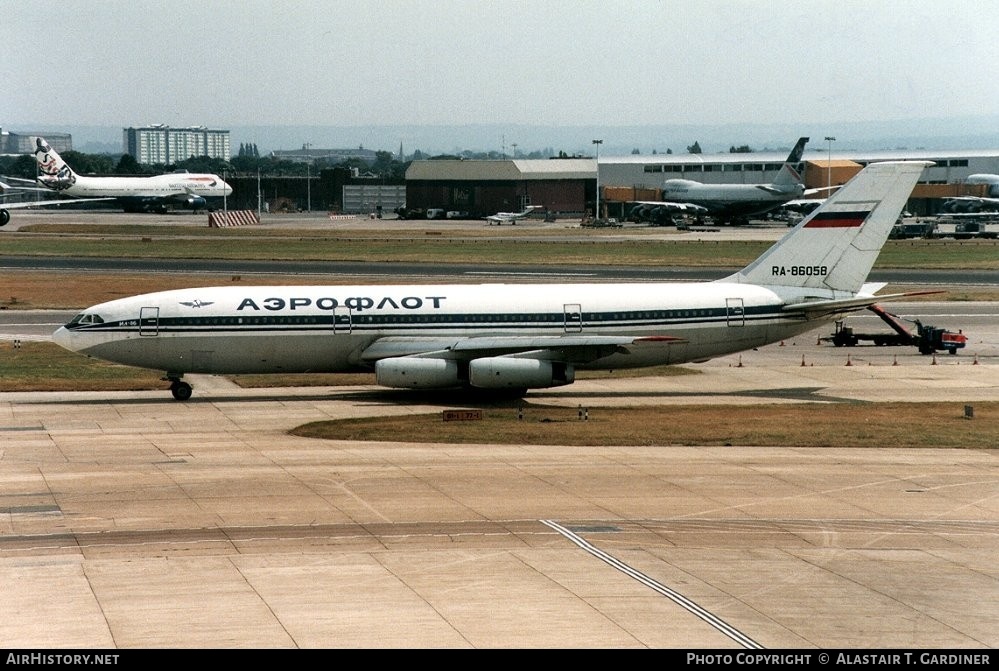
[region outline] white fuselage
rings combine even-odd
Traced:
[[[56,342],[69,349],[118,363],[179,373],[227,373],[328,372],[371,369],[376,358],[423,355],[490,338],[624,336],[650,339],[648,347],[610,348],[605,356],[575,364],[579,368],[624,368],[702,360],[773,342],[813,328],[816,324],[781,314],[782,298],[769,289],[746,284],[710,282],[706,283],[668,283],[529,285],[295,286],[202,288],[162,292],[108,302],[89,309],[53,335]]]
[[[91,197],[134,198],[167,198],[180,195],[190,195],[205,198],[219,198],[231,195],[233,188],[215,174],[172,173],[162,175],[143,177],[93,177],[76,175],[74,179],[68,180],[39,179],[42,184],[68,195],[84,198]]]
[[[774,185],[738,184],[724,184],[712,185],[687,180],[678,179],[665,181],[661,197],[664,201],[689,203],[706,208],[710,213],[721,212],[736,214],[753,214],[768,210],[792,199],[800,197],[804,191],[804,187],[799,185],[778,186]]]

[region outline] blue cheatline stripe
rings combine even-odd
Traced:
[[[493,313],[444,315],[434,314],[354,315],[349,319],[334,315],[272,316],[163,317],[156,320],[126,320],[96,324],[70,324],[66,328],[83,332],[130,332],[152,330],[168,333],[207,333],[221,331],[232,333],[329,331],[334,328],[356,332],[429,331],[444,331],[478,329],[526,330],[575,328],[580,327],[593,331],[621,328],[674,328],[693,325],[726,323],[730,318],[747,323],[785,317],[777,306],[747,307],[743,313],[730,314],[723,308],[680,310],[654,310],[584,313],[581,322],[568,320],[561,313],[521,314],[498,315]]]

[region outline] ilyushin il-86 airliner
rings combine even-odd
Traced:
[[[927,162],[889,162],[870,165],[743,270],[717,281],[689,283],[474,284],[367,286],[278,286],[199,288],[159,292],[111,301],[88,308],[54,333],[54,341],[68,349],[111,362],[164,371],[175,399],[188,400],[193,389],[182,377],[188,373],[221,374],[374,371],[377,384],[387,387],[421,389],[460,387],[518,392],[573,383],[576,370],[633,368],[700,361],[773,343],[808,331],[843,314],[910,294],[873,295],[885,285],[866,283],[867,276]]]

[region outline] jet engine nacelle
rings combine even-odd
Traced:
[[[204,208],[207,206],[207,202],[205,198],[197,195],[187,195],[182,202],[182,206],[187,209],[196,210]]]
[[[574,368],[566,364],[527,358],[499,357],[473,359],[468,365],[468,385],[485,389],[514,389],[545,388],[570,384],[574,381]],[[424,389],[437,389],[461,386],[467,382],[460,377],[460,366],[456,360],[416,357],[394,357],[380,360],[375,363],[376,381],[378,385],[395,388]]]
[[[379,360],[375,363],[376,383],[382,386],[397,388],[425,389],[455,387],[461,384],[458,377],[458,364],[455,360],[413,357],[397,357]]]
[[[569,365],[563,363],[527,358],[499,357],[473,359],[469,364],[469,383],[475,387],[491,389],[512,389],[543,388],[566,385],[574,382],[574,369]]]

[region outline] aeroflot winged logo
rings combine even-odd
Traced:
[[[180,304],[189,307],[197,308],[211,306],[215,301],[201,301],[197,299],[193,301],[181,301]]]
[[[812,220],[805,224],[805,228],[849,228],[860,227],[866,219],[872,212],[868,210],[863,211],[819,212]]]

